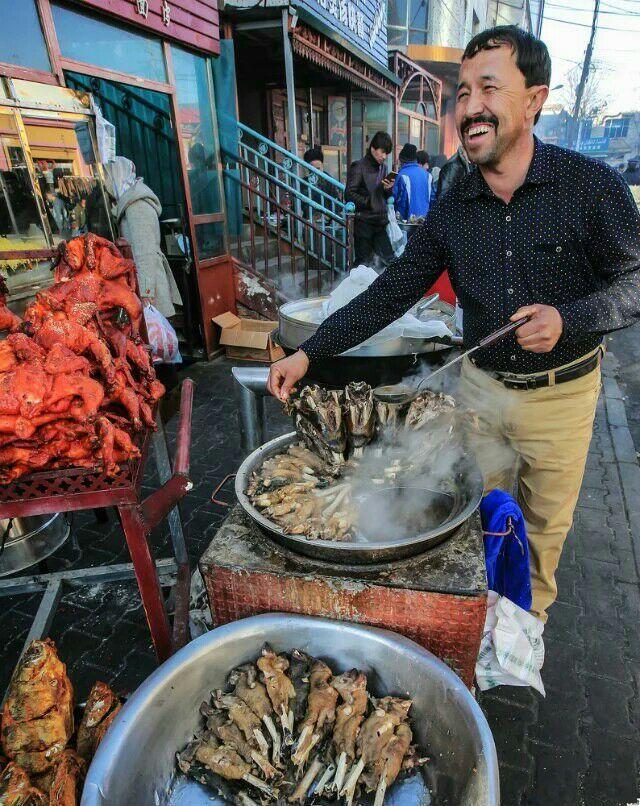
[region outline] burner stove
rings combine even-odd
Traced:
[[[314,615],[371,625],[392,630],[416,641],[447,663],[471,687],[486,611],[486,576],[481,526],[477,513],[442,544],[416,557],[374,565],[346,565],[313,559],[293,552],[277,544],[263,533],[239,505],[234,508],[218,530],[200,562],[200,569],[206,585],[214,626],[262,613],[281,612]]]

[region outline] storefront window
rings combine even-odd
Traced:
[[[102,189],[97,171],[94,146],[88,121],[66,121],[35,118],[24,116],[25,131],[34,167],[34,175],[44,201],[49,226],[55,244],[90,231],[108,238],[112,238]]]
[[[419,149],[422,147],[422,124],[421,120],[416,118],[412,118],[410,125],[410,136],[409,141],[413,144]]]
[[[0,255],[8,251],[43,249],[48,245],[37,206],[28,166],[13,115],[2,113],[0,117]]]
[[[226,252],[224,222],[212,222],[210,223],[199,224],[195,226],[196,234],[196,242],[198,254],[201,261],[220,256]]]
[[[39,19],[34,0],[0,0],[0,14],[2,18],[2,24],[0,28],[0,61],[2,62],[43,71],[50,71],[51,68]]]
[[[358,159],[364,155],[373,136],[378,131],[389,131],[390,127],[389,115],[390,111],[390,102],[374,100],[370,97],[364,98],[354,98],[352,104],[352,129],[351,133],[352,159]]]
[[[217,128],[212,101],[212,92],[206,60],[172,45],[173,64],[175,76],[178,110],[178,122],[186,151],[192,210],[195,215],[218,213],[222,210],[218,159]]]
[[[164,83],[167,79],[161,42],[126,29],[52,3],[51,8],[61,52],[64,57],[103,68]]]
[[[409,131],[410,119],[408,115],[399,112],[398,119],[398,139],[397,148],[399,149],[409,141]]]
[[[430,155],[435,155],[440,153],[440,130],[438,126],[429,122],[425,122],[426,134],[426,139],[425,148]]]

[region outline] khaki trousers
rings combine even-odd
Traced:
[[[499,381],[476,367],[467,358],[463,363],[458,394],[459,403],[476,414],[477,425],[470,429],[469,438],[484,478],[486,491],[497,488],[511,492],[517,482],[517,501],[524,514],[528,535],[533,599],[531,612],[546,622],[546,610],[555,601],[557,594],[555,575],[565,539],[570,529],[583,478],[587,455],[591,439],[596,406],[601,386],[600,368],[577,380],[534,390],[508,389]]]

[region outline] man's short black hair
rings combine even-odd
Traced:
[[[473,37],[467,45],[461,60],[471,59],[480,52],[493,49],[502,45],[510,46],[516,58],[516,65],[525,78],[525,87],[544,85],[549,86],[551,77],[551,60],[547,47],[544,42],[531,34],[514,25],[496,26],[485,30]],[[533,122],[538,123],[540,111]]]
[[[314,146],[306,151],[303,158],[305,162],[310,163],[317,160],[324,163],[324,154],[322,148],[319,146]]]
[[[382,149],[385,153],[390,154],[392,151],[392,137],[386,132],[382,131],[378,131],[373,137],[369,145],[369,151],[372,149]]]
[[[418,164],[421,165],[430,164],[430,157],[428,153],[423,150],[419,150],[416,155]]]

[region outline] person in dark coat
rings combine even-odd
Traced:
[[[438,199],[442,198],[455,185],[464,177],[471,172],[471,165],[463,147],[461,145],[454,156],[445,163],[440,172],[438,179],[438,188],[437,195]]]
[[[629,186],[636,186],[640,185],[640,158],[638,159],[629,160],[627,168],[622,175]]]
[[[353,265],[370,264],[374,255],[378,255],[385,264],[393,260],[394,254],[387,233],[388,214],[387,209],[387,200],[392,193],[394,184],[393,180],[386,179],[387,171],[385,162],[392,150],[392,139],[388,133],[380,131],[375,134],[364,157],[352,163],[348,169],[345,196],[345,201],[354,203],[356,209],[354,228],[354,248]]]
[[[321,193],[311,191],[311,199],[317,204],[325,207],[327,200],[322,194],[325,194],[330,197],[337,200],[341,197],[338,188],[326,179],[319,176],[316,186]],[[324,153],[319,145],[305,151],[304,157],[304,161],[316,169],[325,173],[324,162]]]

